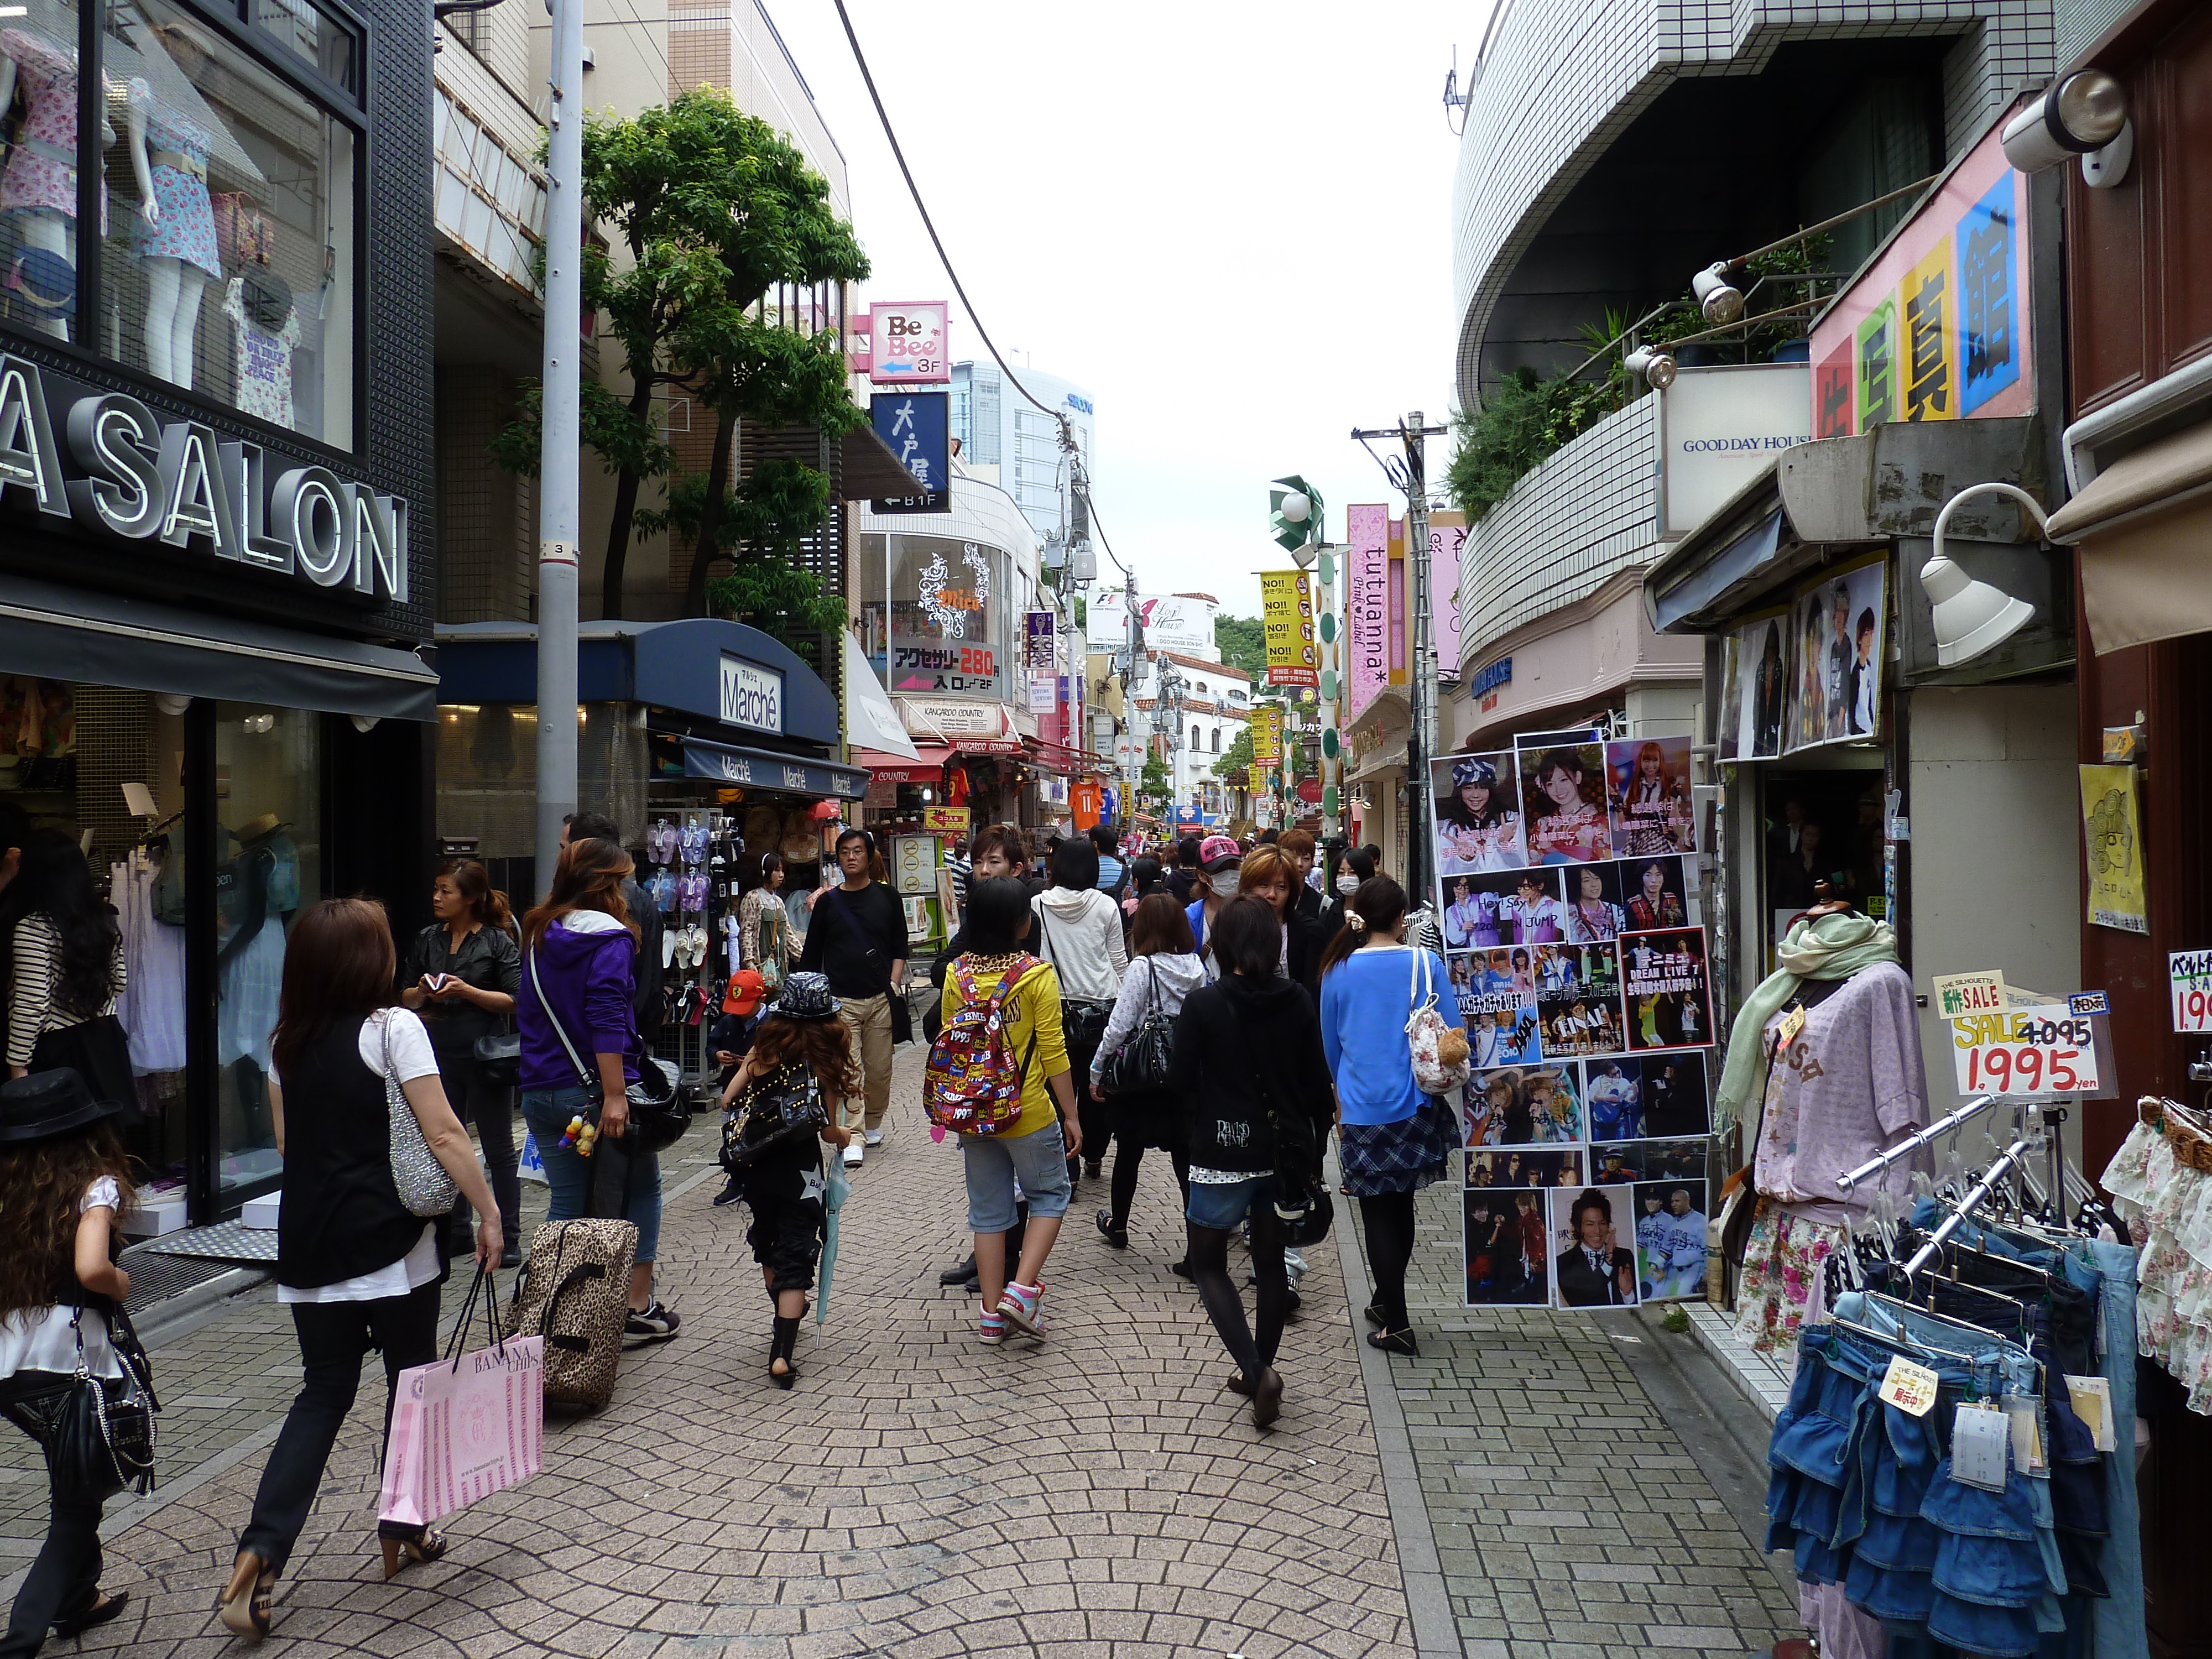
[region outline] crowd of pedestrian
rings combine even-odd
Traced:
[[[1109,1180],[1095,1222],[1108,1247],[1126,1250],[1141,1170],[1164,1153],[1186,1218],[1173,1271],[1191,1280],[1260,1427],[1280,1414],[1286,1382],[1275,1364],[1302,1256],[1330,1220],[1322,1151],[1337,1134],[1346,1194],[1358,1198],[1374,1274],[1367,1312],[1376,1347],[1415,1352],[1404,1287],[1415,1189],[1441,1175],[1449,1115],[1417,1085],[1407,1036],[1428,962],[1440,1019],[1460,1024],[1442,963],[1405,945],[1407,898],[1365,848],[1336,859],[1327,892],[1310,834],[1145,842],[1101,827],[1035,847],[1024,830],[994,824],[953,854],[956,926],[931,969],[923,1103],[937,1129],[957,1133],[973,1251],[942,1277],[978,1295],[977,1339],[990,1346],[1045,1335],[1045,1268],[1081,1182]],[[250,1638],[270,1633],[272,1601],[371,1351],[383,1358],[387,1437],[400,1374],[434,1358],[442,1285],[457,1259],[484,1273],[522,1264],[516,1104],[548,1184],[547,1226],[611,1217],[634,1234],[627,1280],[609,1286],[624,1348],[675,1339],[683,1322],[655,1291],[663,1206],[658,1158],[632,1115],[653,1108],[652,1036],[662,1016],[659,919],[614,822],[586,813],[570,819],[544,897],[519,918],[479,862],[453,858],[437,868],[428,925],[398,950],[384,907],[361,896],[307,904],[290,921],[268,1089],[283,1167],[276,1281],[297,1334],[303,1382],[274,1444],[216,1608],[224,1626]],[[119,932],[76,843],[37,832],[0,801],[0,977],[9,1079],[0,1097],[0,1411],[46,1443],[78,1368],[121,1386],[134,1360],[116,1251],[136,1182]],[[769,1381],[788,1389],[831,1210],[886,1128],[895,1046],[910,1038],[908,927],[872,834],[848,827],[832,844],[839,878],[787,912],[779,854],[741,854],[734,971],[709,1036],[727,1184],[716,1205],[742,1203],[769,1310]],[[16,1599],[0,1659],[113,1617],[125,1597],[100,1589],[101,1492],[71,1486],[55,1468],[50,1532]],[[379,1522],[386,1576],[446,1552],[434,1528]],[[1251,1247],[1253,1318],[1227,1265],[1238,1231]]]

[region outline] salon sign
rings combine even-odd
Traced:
[[[341,478],[325,466],[273,465],[258,443],[223,440],[203,422],[160,419],[144,403],[123,392],[75,387],[69,392],[50,390],[37,364],[0,354],[0,495],[33,507],[46,519],[70,521],[111,540],[204,554],[325,588],[404,603],[408,598],[408,502]]]
[[[2102,1090],[2092,1017],[2076,1014],[2063,1002],[1999,1009],[1951,1019],[1956,1083],[1961,1094],[2032,1097],[2099,1094]]]

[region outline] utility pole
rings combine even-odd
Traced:
[[[583,0],[551,0],[552,26],[542,408],[538,622],[536,882],[541,894],[551,884],[565,818],[578,810],[578,589],[580,332]]]

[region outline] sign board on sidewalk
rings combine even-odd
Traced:
[[[2103,1090],[2093,1017],[2074,1015],[2063,1002],[1978,1013],[1951,1020],[1956,1083],[1961,1094],[2010,1096],[2095,1095]]]

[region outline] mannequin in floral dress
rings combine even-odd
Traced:
[[[28,29],[12,27],[0,33],[0,112],[11,106],[20,87],[27,108],[0,180],[0,211],[9,215],[21,243],[65,262],[72,276],[76,262],[78,72],[76,51]],[[70,339],[70,324],[63,315],[54,315],[38,325],[43,331],[59,339]],[[102,145],[112,145],[117,136],[112,125],[103,120]],[[106,234],[106,195],[104,181],[100,190],[101,234]]]

